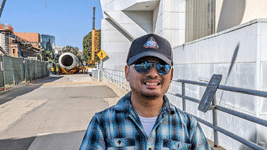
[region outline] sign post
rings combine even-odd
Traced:
[[[107,57],[107,54],[102,50],[98,52],[97,55],[99,57],[100,61],[100,70],[97,72],[99,72],[98,77],[98,81],[102,81],[103,71],[103,59]]]

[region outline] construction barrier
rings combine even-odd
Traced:
[[[18,84],[19,83],[23,81],[30,81],[42,78],[49,76],[49,71],[47,67],[48,63],[49,62],[44,62],[33,60],[26,59],[22,58],[16,58],[4,55],[5,56],[0,56],[0,87],[4,87],[4,85]]]
[[[3,69],[2,57],[0,57],[0,87],[3,87],[4,85],[4,81],[3,78],[4,80]]]

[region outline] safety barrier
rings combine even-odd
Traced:
[[[28,81],[30,81],[49,76],[49,71],[47,68],[48,62],[43,62],[34,60],[30,60],[21,58],[16,58],[4,55],[5,56],[0,56],[0,87],[5,87],[5,85],[17,84],[25,80]]]
[[[254,149],[261,150],[265,150],[265,145],[263,142],[259,142],[258,145],[237,135],[218,126],[217,121],[217,111],[219,111],[244,119],[263,126],[267,127],[267,120],[266,120],[250,115],[231,109],[227,108],[217,105],[216,98],[216,94],[212,100],[212,104],[209,108],[209,110],[212,110],[212,115],[213,115],[212,119],[212,123],[211,123],[193,115],[198,121],[206,125],[214,130],[214,145],[216,148],[219,144],[218,139],[218,132],[219,132],[248,146]],[[186,111],[186,100],[197,103],[200,103],[200,100],[196,99],[192,97],[186,96],[185,91],[185,84],[190,84],[202,86],[207,86],[208,84],[206,83],[187,80],[173,80],[174,82],[178,82],[182,83],[182,89],[181,94],[173,93],[167,93],[181,98],[182,98],[182,105],[183,111]],[[220,85],[219,85],[218,89],[222,90],[227,91],[245,94],[256,96],[264,97],[267,98],[267,92],[239,88]]]
[[[107,79],[111,81],[119,86],[124,89],[128,91],[130,90],[130,87],[125,77],[125,75],[124,71],[109,69],[104,68],[103,71],[103,76]]]
[[[267,127],[267,120],[266,120],[250,115],[231,109],[227,108],[217,105],[216,98],[216,94],[212,100],[212,104],[209,108],[209,110],[212,110],[212,123],[211,123],[196,116],[191,114],[193,116],[200,122],[209,127],[213,129],[214,135],[214,147],[218,147],[219,146],[218,133],[219,132],[233,139],[238,141],[251,148],[259,150],[266,150],[265,148],[265,144],[264,142],[260,142],[257,144],[252,142],[229,131],[218,126],[217,121],[217,111],[220,111],[237,117],[242,118],[251,122],[257,124]],[[185,84],[189,84],[201,86],[207,86],[208,84],[203,82],[199,82],[187,80],[173,80],[173,82],[178,82],[182,84],[181,87],[182,87],[181,94],[167,92],[169,93],[166,93],[174,96],[179,97],[182,99],[182,105],[183,111],[186,111],[186,101],[188,100],[195,103],[200,103],[200,100],[187,96],[185,92]],[[127,90],[130,90],[129,84],[127,82],[124,75],[124,71],[108,69],[104,69],[104,77],[109,80],[121,87]],[[219,85],[218,89],[225,91],[235,92],[238,93],[245,94],[267,98],[267,92],[260,91],[240,88]]]

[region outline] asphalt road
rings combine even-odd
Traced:
[[[97,112],[103,110],[116,102],[119,98],[110,88],[103,83],[95,81],[87,75],[78,74],[80,75],[51,76],[44,79],[38,80],[26,86],[0,94],[0,150],[45,150],[49,149],[58,150],[71,150],[78,149],[81,143],[83,136],[92,116]]]

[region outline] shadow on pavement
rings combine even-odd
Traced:
[[[0,150],[27,150],[31,143],[34,141],[35,137],[27,137],[29,138],[17,139],[8,139],[0,140]]]
[[[1,94],[0,95],[0,105],[5,103],[17,97],[18,96],[20,96],[28,93],[36,89],[37,89],[43,85],[41,84],[52,82],[59,79],[63,77],[64,76],[50,76],[48,77],[43,79],[39,79],[34,81],[28,85],[17,88],[16,87],[12,87],[8,92]]]
[[[14,138],[10,139],[6,139],[0,140],[0,150],[45,150],[49,149],[54,150],[70,150],[79,149],[80,146],[84,135],[86,131],[74,131],[76,132],[60,133],[50,134],[38,136],[24,138],[18,139]]]
[[[60,79],[64,77],[60,75],[59,76],[55,75],[51,75],[53,76],[49,76],[47,77],[42,79],[38,79],[32,82],[32,84],[40,84],[49,83]]]
[[[12,90],[9,91],[5,93],[0,95],[0,105],[5,103],[17,97],[18,96],[20,96],[28,93],[40,87],[42,85],[28,85],[30,86],[26,86]]]

